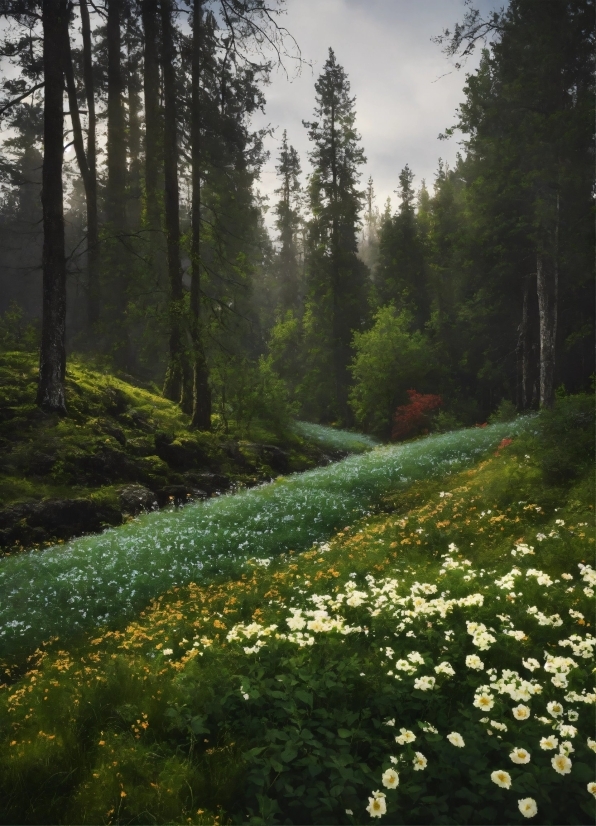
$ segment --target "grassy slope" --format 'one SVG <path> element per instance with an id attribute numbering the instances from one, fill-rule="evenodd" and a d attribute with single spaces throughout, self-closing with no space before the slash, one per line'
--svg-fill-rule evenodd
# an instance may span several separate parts
<path id="1" fill-rule="evenodd" d="M 367 797 L 375 788 L 386 791 L 390 810 L 381 823 L 522 823 L 516 800 L 530 795 L 538 800 L 540 823 L 584 823 L 593 817 L 584 783 L 593 778 L 584 737 L 592 732 L 589 707 L 576 703 L 580 718 L 571 775 L 562 777 L 550 768 L 551 752 L 541 752 L 535 741 L 553 727 L 539 723 L 544 704 L 557 695 L 542 670 L 545 697 L 532 698 L 533 720 L 517 724 L 508 707 L 514 703 L 500 696 L 490 714 L 513 730 L 505 735 L 478 723 L 482 713 L 468 702 L 476 686 L 488 681 L 484 674 L 463 667 L 463 654 L 475 652 L 464 624 L 469 618 L 496 625 L 495 649 L 480 654 L 487 664 L 521 670 L 521 657 L 543 658 L 544 649 L 563 656 L 572 652 L 557 647 L 557 640 L 575 633 L 584 638 L 593 630 L 590 603 L 578 582 L 578 562 L 593 560 L 593 477 L 547 487 L 537 462 L 512 445 L 468 471 L 415 482 L 407 491 L 387 492 L 381 513 L 366 516 L 336 532 L 330 543 L 301 554 L 286 554 L 266 565 L 256 564 L 236 581 L 177 588 L 158 599 L 125 629 L 96 636 L 75 647 L 50 646 L 31 660 L 29 673 L 3 689 L 0 698 L 0 773 L 2 822 L 85 823 L 368 822 Z M 284 632 L 290 606 L 307 607 L 310 595 L 334 595 L 352 581 L 364 594 L 372 588 L 367 576 L 397 578 L 405 595 L 414 581 L 434 583 L 456 595 L 484 591 L 487 607 L 454 611 L 448 642 L 438 618 L 405 618 L 406 635 L 382 609 L 376 619 L 370 615 L 370 594 L 362 607 L 340 610 L 349 622 L 368 627 L 369 634 L 320 634 L 312 648 L 263 637 L 267 644 L 256 654 L 243 653 L 255 640 L 227 643 L 226 635 L 236 623 L 276 624 Z M 413 651 L 453 661 L 457 676 L 436 692 L 413 691 L 410 677 L 399 683 L 388 675 L 387 644 L 401 657 Z M 528 576 L 512 592 L 495 588 L 491 581 L 513 565 L 545 570 L 556 582 L 541 588 Z M 411 772 L 412 746 L 397 747 L 393 738 L 400 725 L 415 729 L 418 748 L 430 758 L 425 772 Z M 384 790 L 379 777 L 395 753 L 402 780 L 398 791 Z M 563 628 L 541 627 L 525 610 L 533 602 L 547 615 L 561 614 Z M 477 581 L 466 582 L 471 566 L 440 573 L 449 544 L 455 543 L 452 559 L 469 559 Z M 506 768 L 514 778 L 512 791 L 499 789 L 487 779 L 491 768 Z M 520 642 L 506 635 L 508 621 L 495 619 L 497 603 L 526 634 Z M 513 746 L 524 746 L 533 753 L 530 766 L 515 766 L 507 756 Z M 455 727 L 466 736 L 466 749 L 455 749 L 441 736 Z M 577 656 L 572 687 L 590 686 L 582 658 Z M 535 547 L 535 555 L 512 560 L 511 549 L 522 540 Z M 436 724 L 441 733 L 421 732 L 416 719 Z M 396 718 L 395 729 L 383 724 Z M 559 579 L 567 571 L 574 581 Z"/>
<path id="2" fill-rule="evenodd" d="M 252 434 L 254 440 L 281 446 L 288 456 L 276 456 L 283 466 L 270 466 L 267 454 L 255 452 L 246 438 L 240 441 L 231 435 L 198 433 L 189 429 L 189 418 L 174 404 L 156 394 L 90 368 L 72 358 L 67 368 L 67 398 L 69 414 L 66 418 L 43 415 L 35 405 L 37 366 L 34 355 L 26 353 L 1 353 L 0 360 L 0 524 L 0 548 L 8 550 L 45 545 L 77 534 L 67 513 L 61 524 L 52 524 L 52 515 L 13 514 L 15 505 L 43 500 L 85 499 L 96 513 L 79 532 L 88 532 L 121 522 L 123 508 L 118 491 L 130 484 L 139 484 L 156 493 L 161 505 L 169 499 L 169 494 L 210 488 L 204 472 L 227 476 L 233 484 L 251 484 L 282 472 L 305 469 L 324 461 L 324 451 L 333 451 L 334 444 L 317 445 L 315 441 L 290 432 L 281 437 L 265 431 Z"/>

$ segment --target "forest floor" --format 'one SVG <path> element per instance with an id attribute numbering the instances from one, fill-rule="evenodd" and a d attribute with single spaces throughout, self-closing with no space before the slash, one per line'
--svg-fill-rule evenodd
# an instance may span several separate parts
<path id="1" fill-rule="evenodd" d="M 287 483 L 286 515 L 305 511 L 305 525 L 313 521 L 303 492 L 313 488 L 322 515 L 340 510 L 339 479 L 372 504 L 358 509 L 351 499 L 326 536 L 303 550 L 295 524 L 296 544 L 272 553 L 247 516 L 252 501 L 263 513 L 277 495 L 275 485 L 226 499 L 241 509 L 248 545 L 234 570 L 167 590 L 124 623 L 45 641 L 23 666 L 21 658 L 4 653 L 5 685 L 0 688 L 0 823 L 108 823 L 281 824 L 382 822 L 428 824 L 588 823 L 594 818 L 594 587 L 594 488 L 589 417 L 571 403 L 548 432 L 536 418 L 512 424 L 430 438 L 399 448 L 382 448 L 362 456 Z M 142 517 L 137 536 L 180 531 L 205 503 L 171 514 Z M 572 467 L 554 459 L 563 447 Z M 472 443 L 463 463 L 453 459 Z M 272 521 L 282 521 L 271 503 Z M 373 507 L 372 478 L 378 494 Z"/>
<path id="2" fill-rule="evenodd" d="M 178 406 L 155 393 L 94 369 L 73 358 L 67 368 L 68 417 L 43 414 L 35 405 L 38 367 L 34 355 L 17 352 L 0 354 L 0 555 L 48 545 L 116 525 L 143 511 L 184 504 L 228 490 L 254 485 L 280 475 L 322 465 L 370 447 L 370 439 L 351 437 L 348 444 L 329 442 L 324 429 L 289 430 L 280 436 L 254 426 L 251 433 L 199 433 L 189 428 L 189 419 Z"/>

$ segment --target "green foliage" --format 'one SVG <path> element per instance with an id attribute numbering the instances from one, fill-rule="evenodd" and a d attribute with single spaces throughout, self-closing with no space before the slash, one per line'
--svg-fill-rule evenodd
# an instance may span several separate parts
<path id="1" fill-rule="evenodd" d="M 594 396 L 587 394 L 558 398 L 552 410 L 543 410 L 538 418 L 534 434 L 530 432 L 525 438 L 524 443 L 542 471 L 544 480 L 547 484 L 565 484 L 573 481 L 582 476 L 593 461 L 595 452 L 595 423 Z"/>
<path id="2" fill-rule="evenodd" d="M 38 326 L 25 320 L 23 311 L 20 305 L 13 301 L 10 306 L 0 318 L 0 351 L 19 351 L 32 352 L 36 351 L 39 345 L 39 331 Z"/>
<path id="3" fill-rule="evenodd" d="M 492 413 L 488 420 L 491 423 L 514 421 L 517 415 L 517 410 L 515 405 L 509 399 L 503 399 L 494 413 Z"/>
<path id="4" fill-rule="evenodd" d="M 390 304 L 378 310 L 374 317 L 373 327 L 363 333 L 356 332 L 354 336 L 354 347 L 355 355 L 351 368 L 354 383 L 350 395 L 350 403 L 357 421 L 368 431 L 380 437 L 388 437 L 391 427 L 392 418 L 397 405 L 407 400 L 406 391 L 414 386 L 418 389 L 422 387 L 433 366 L 433 352 L 426 336 L 418 331 L 411 332 L 411 316 L 405 311 L 398 313 L 394 305 Z"/>
<path id="5" fill-rule="evenodd" d="M 377 445 L 376 440 L 370 437 L 365 435 L 323 426 L 307 422 L 296 422 L 294 426 L 295 430 L 304 437 L 317 443 L 326 448 L 343 452 L 358 453 L 371 449 Z"/>

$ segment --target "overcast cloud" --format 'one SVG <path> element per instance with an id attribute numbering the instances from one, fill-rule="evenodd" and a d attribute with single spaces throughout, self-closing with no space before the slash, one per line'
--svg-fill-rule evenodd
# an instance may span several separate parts
<path id="1" fill-rule="evenodd" d="M 254 126 L 270 125 L 277 131 L 265 143 L 272 156 L 264 168 L 259 188 L 274 204 L 275 168 L 282 132 L 286 127 L 289 141 L 299 152 L 304 172 L 311 171 L 307 156 L 309 141 L 301 120 L 311 120 L 314 104 L 314 84 L 327 58 L 329 46 L 334 49 L 338 61 L 347 72 L 356 101 L 357 124 L 368 161 L 363 169 L 362 184 L 372 175 L 380 209 L 389 195 L 395 208 L 399 172 L 407 163 L 416 175 L 415 186 L 424 178 L 432 185 L 440 156 L 452 164 L 458 148 L 456 137 L 448 141 L 438 141 L 438 134 L 454 123 L 456 109 L 462 100 L 465 74 L 477 66 L 477 58 L 472 59 L 459 72 L 431 38 L 461 19 L 464 13 L 464 0 L 287 0 L 287 14 L 281 19 L 301 47 L 303 57 L 312 63 L 312 69 L 304 67 L 300 76 L 288 80 L 282 71 L 273 72 L 271 85 L 265 89 L 267 100 L 265 115 L 254 119 Z M 503 5 L 484 0 L 478 4 L 483 10 Z"/>

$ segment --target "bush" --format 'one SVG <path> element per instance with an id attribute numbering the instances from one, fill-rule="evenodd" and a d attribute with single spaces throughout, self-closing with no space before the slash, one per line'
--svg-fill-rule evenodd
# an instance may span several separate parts
<path id="1" fill-rule="evenodd" d="M 549 484 L 558 484 L 570 482 L 580 477 L 593 463 L 595 450 L 594 439 L 595 418 L 594 413 L 594 398 L 586 393 L 572 396 L 558 398 L 552 410 L 542 410 L 538 420 L 538 440 L 532 446 L 533 453 L 543 472 L 545 481 Z"/>
<path id="2" fill-rule="evenodd" d="M 500 423 L 512 421 L 516 418 L 517 414 L 516 406 L 509 400 L 503 399 L 496 410 L 489 418 L 489 423 Z"/>
<path id="3" fill-rule="evenodd" d="M 386 438 L 391 432 L 392 415 L 398 403 L 403 400 L 405 389 L 415 383 L 424 381 L 435 361 L 430 343 L 425 335 L 417 331 L 410 332 L 411 319 L 406 312 L 398 313 L 391 303 L 377 312 L 373 327 L 369 330 L 354 335 L 355 357 L 351 366 L 354 382 L 349 401 L 358 423 L 368 431 L 381 438 Z"/>
<path id="4" fill-rule="evenodd" d="M 442 396 L 418 393 L 415 389 L 408 390 L 409 404 L 398 407 L 394 416 L 394 423 L 392 433 L 392 440 L 400 441 L 428 433 L 432 425 L 431 417 L 433 412 L 442 405 Z"/>

